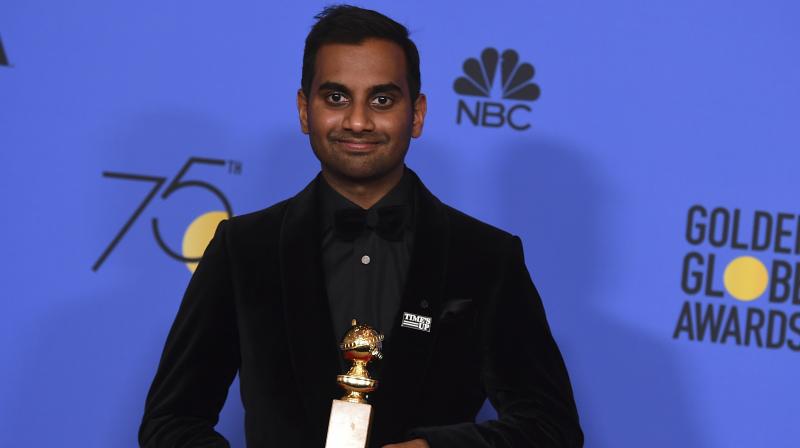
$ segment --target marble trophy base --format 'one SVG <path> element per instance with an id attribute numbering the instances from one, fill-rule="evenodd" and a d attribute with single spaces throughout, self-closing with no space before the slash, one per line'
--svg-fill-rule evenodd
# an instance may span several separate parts
<path id="1" fill-rule="evenodd" d="M 332 406 L 325 448 L 366 448 L 368 442 L 370 425 L 372 414 L 372 406 L 365 403 L 358 403 L 334 399 L 332 403 Z"/>

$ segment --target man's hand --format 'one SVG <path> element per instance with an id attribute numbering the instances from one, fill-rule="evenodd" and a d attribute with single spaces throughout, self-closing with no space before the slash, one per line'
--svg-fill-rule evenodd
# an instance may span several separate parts
<path id="1" fill-rule="evenodd" d="M 384 445 L 383 448 L 430 448 L 426 441 L 423 439 L 414 439 L 409 441 L 396 444 Z"/>

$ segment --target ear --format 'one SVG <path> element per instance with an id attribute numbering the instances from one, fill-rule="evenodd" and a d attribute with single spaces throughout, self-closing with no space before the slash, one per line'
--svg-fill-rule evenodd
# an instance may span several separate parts
<path id="1" fill-rule="evenodd" d="M 298 89 L 297 96 L 297 106 L 300 123 L 301 127 L 301 131 L 305 134 L 309 134 L 308 125 L 308 102 L 307 98 L 302 89 Z"/>
<path id="2" fill-rule="evenodd" d="M 414 104 L 412 128 L 412 137 L 417 138 L 421 136 L 423 128 L 425 116 L 427 111 L 427 102 L 425 94 L 420 93 Z"/>

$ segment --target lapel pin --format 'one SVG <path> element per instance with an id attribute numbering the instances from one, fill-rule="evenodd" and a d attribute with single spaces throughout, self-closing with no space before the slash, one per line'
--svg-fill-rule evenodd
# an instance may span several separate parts
<path id="1" fill-rule="evenodd" d="M 404 312 L 401 327 L 409 328 L 417 330 L 426 332 L 430 332 L 430 329 L 432 321 L 431 317 L 414 314 L 412 313 Z"/>

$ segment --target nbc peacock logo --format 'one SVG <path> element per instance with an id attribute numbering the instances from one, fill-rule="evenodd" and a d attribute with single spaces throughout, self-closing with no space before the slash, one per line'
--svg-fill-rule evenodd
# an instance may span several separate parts
<path id="1" fill-rule="evenodd" d="M 515 50 L 507 49 L 500 54 L 495 48 L 485 48 L 481 54 L 480 59 L 468 58 L 463 65 L 464 76 L 458 77 L 454 83 L 454 91 L 461 95 L 480 98 L 501 98 L 503 103 L 477 99 L 472 103 L 459 98 L 456 123 L 461 124 L 464 117 L 475 126 L 492 127 L 498 128 L 507 124 L 513 129 L 521 131 L 531 127 L 530 122 L 523 122 L 519 115 L 522 111 L 531 112 L 531 107 L 523 102 L 532 102 L 539 98 L 541 91 L 539 86 L 531 81 L 535 74 L 535 67 L 529 63 L 520 63 L 519 56 Z M 499 69 L 499 83 L 495 83 Z M 508 103 L 514 101 L 513 105 Z"/>

